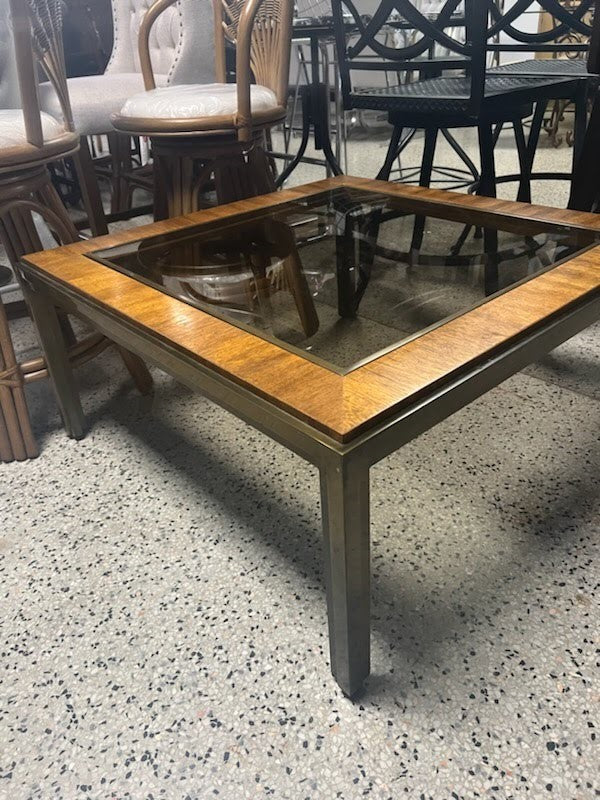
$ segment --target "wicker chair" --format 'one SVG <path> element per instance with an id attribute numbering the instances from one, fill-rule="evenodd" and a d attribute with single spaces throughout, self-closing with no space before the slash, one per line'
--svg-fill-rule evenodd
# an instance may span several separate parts
<path id="1" fill-rule="evenodd" d="M 65 243 L 76 241 L 79 236 L 50 181 L 47 163 L 77 153 L 80 138 L 73 132 L 64 71 L 61 32 L 61 0 L 9 0 L 14 40 L 16 72 L 18 80 L 20 107 L 0 110 L 0 238 L 14 267 L 23 255 L 43 248 L 31 213 L 37 213 L 45 220 L 56 239 Z M 18 364 L 11 339 L 5 308 L 0 297 L 0 461 L 20 460 L 36 456 L 39 451 L 32 432 L 24 394 L 24 384 L 49 375 L 42 357 Z M 77 341 L 67 318 L 64 314 L 52 332 L 57 347 L 64 347 L 67 340 L 72 364 L 86 361 L 111 343 L 98 333 Z M 60 121 L 39 109 L 37 63 L 41 65 L 60 97 L 64 120 Z M 123 359 L 141 390 L 149 391 L 151 379 L 142 361 L 122 350 Z M 81 437 L 80 420 L 72 416 L 69 409 L 61 408 L 64 424 L 72 435 Z M 33 315 L 38 327 L 46 323 L 43 307 Z"/>
<path id="2" fill-rule="evenodd" d="M 20 105 L 16 58 L 10 18 L 8 0 L 0 0 L 0 109 L 13 109 Z M 72 155 L 79 175 L 79 180 L 84 206 L 91 223 L 92 230 L 95 234 L 107 232 L 102 216 L 98 216 L 97 208 L 101 202 L 97 193 L 95 177 L 84 170 L 79 150 Z M 44 108 L 42 103 L 42 109 L 56 119 L 60 119 L 63 113 L 61 102 L 55 93 L 55 106 L 52 110 Z M 39 86 L 39 91 L 42 96 L 51 86 L 49 82 Z M 97 218 L 103 220 L 100 224 L 96 225 Z"/>
<path id="3" fill-rule="evenodd" d="M 129 98 L 119 113 L 112 118 L 115 128 L 125 133 L 151 136 L 156 173 L 155 216 L 159 218 L 191 212 L 199 208 L 201 191 L 214 178 L 218 202 L 225 202 L 267 192 L 275 188 L 264 146 L 265 131 L 285 119 L 291 39 L 293 0 L 214 0 L 216 84 L 198 84 L 157 88 L 148 43 L 150 32 L 157 18 L 175 0 L 157 0 L 146 15 L 140 30 L 140 61 L 147 91 Z M 237 84 L 226 84 L 225 41 L 235 44 Z"/>
<path id="4" fill-rule="evenodd" d="M 87 207 L 91 209 L 90 219 L 94 235 L 107 232 L 95 171 L 111 180 L 111 213 L 126 211 L 131 206 L 131 139 L 115 132 L 110 120 L 112 114 L 118 112 L 128 97 L 143 90 L 144 84 L 137 48 L 139 29 L 148 9 L 148 0 L 111 0 L 113 19 L 113 49 L 104 74 L 70 78 L 67 83 L 73 114 L 74 126 L 81 139 L 76 165 Z M 148 42 L 156 74 L 156 83 L 161 86 L 211 79 L 214 73 L 212 54 L 212 34 L 206 32 L 205 17 L 210 11 L 210 0 L 176 0 L 154 28 Z M 110 158 L 92 160 L 87 137 L 108 134 Z M 43 110 L 55 116 L 59 113 L 60 101 L 50 84 L 40 86 L 41 105 Z"/>

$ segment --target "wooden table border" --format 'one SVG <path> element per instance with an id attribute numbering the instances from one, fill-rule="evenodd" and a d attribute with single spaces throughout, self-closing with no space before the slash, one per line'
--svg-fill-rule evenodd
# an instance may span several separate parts
<path id="1" fill-rule="evenodd" d="M 517 231 L 529 222 L 600 232 L 600 219 L 596 215 L 369 180 L 342 176 L 148 225 L 25 257 L 25 271 L 54 281 L 169 343 L 206 367 L 211 368 L 344 445 L 415 404 L 426 395 L 511 346 L 551 320 L 588 301 L 600 292 L 600 248 L 593 248 L 382 355 L 342 376 L 297 354 L 187 304 L 86 257 L 89 252 L 196 225 L 280 205 L 344 185 L 410 200 L 415 212 L 443 214 L 449 218 L 464 222 L 465 210 L 471 215 L 470 223 L 484 225 L 488 221 Z"/>

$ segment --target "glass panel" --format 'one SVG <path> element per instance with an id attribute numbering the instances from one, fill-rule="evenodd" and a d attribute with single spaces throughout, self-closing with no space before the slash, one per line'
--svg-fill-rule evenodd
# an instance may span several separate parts
<path id="1" fill-rule="evenodd" d="M 94 258 L 188 303 L 315 360 L 341 375 L 447 320 L 468 311 L 495 294 L 508 289 L 599 241 L 598 233 L 516 219 L 505 219 L 502 228 L 475 229 L 474 222 L 491 221 L 470 211 L 421 202 L 416 209 L 414 200 L 348 188 L 338 188 L 302 200 L 220 221 L 206 223 L 94 253 Z"/>

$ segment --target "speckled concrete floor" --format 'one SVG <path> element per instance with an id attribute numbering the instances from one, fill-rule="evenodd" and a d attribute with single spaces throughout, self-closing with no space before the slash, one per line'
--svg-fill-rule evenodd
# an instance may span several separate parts
<path id="1" fill-rule="evenodd" d="M 373 597 L 373 672 L 363 696 L 354 704 L 342 696 L 329 674 L 317 474 L 311 466 L 158 372 L 153 400 L 137 397 L 116 358 L 108 353 L 79 373 L 91 431 L 81 443 L 69 441 L 61 430 L 48 385 L 31 387 L 31 409 L 43 452 L 38 461 L 1 466 L 0 519 L 0 799 L 122 799 L 288 798 L 294 800 L 521 798 L 589 799 L 600 795 L 598 639 L 600 416 L 600 348 L 596 326 L 372 469 Z M 33 346 L 32 329 L 19 322 L 14 334 L 23 352 Z"/>

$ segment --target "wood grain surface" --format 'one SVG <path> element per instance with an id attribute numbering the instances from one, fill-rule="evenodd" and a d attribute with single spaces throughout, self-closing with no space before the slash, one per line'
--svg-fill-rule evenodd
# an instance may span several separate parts
<path id="1" fill-rule="evenodd" d="M 346 442 L 442 385 L 566 310 L 574 308 L 600 291 L 600 248 L 595 247 L 375 359 L 344 376 L 154 289 L 86 257 L 88 252 L 183 228 L 192 224 L 224 220 L 238 214 L 268 208 L 340 186 L 350 186 L 406 199 L 416 211 L 480 225 L 493 224 L 517 232 L 526 231 L 532 223 L 600 231 L 600 216 L 454 193 L 342 176 L 231 204 L 29 256 L 24 261 L 39 279 L 48 276 L 96 304 L 106 308 L 268 400 L 342 443 Z"/>

